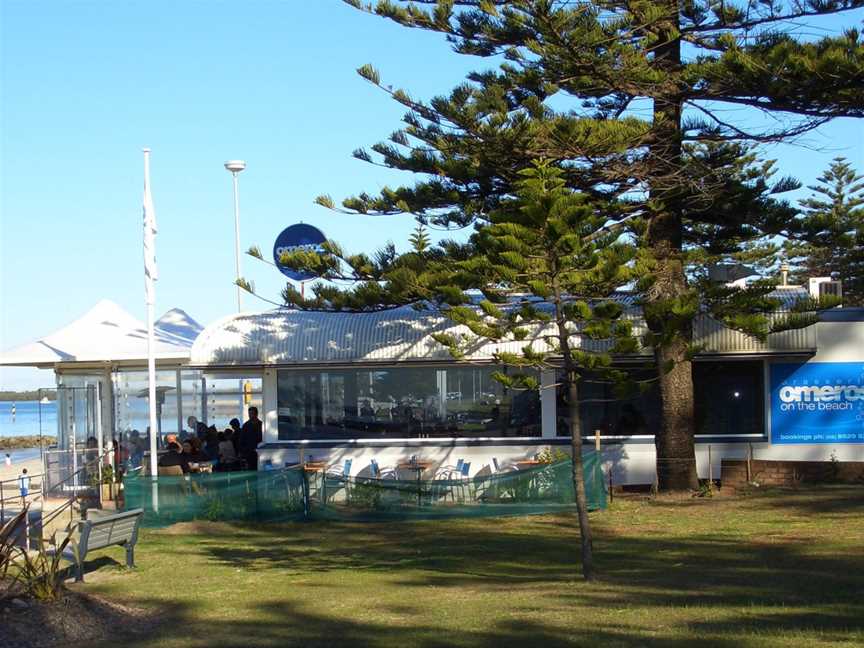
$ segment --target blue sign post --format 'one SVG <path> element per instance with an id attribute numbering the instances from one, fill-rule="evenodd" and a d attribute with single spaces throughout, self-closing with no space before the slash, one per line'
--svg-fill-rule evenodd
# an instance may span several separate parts
<path id="1" fill-rule="evenodd" d="M 778 363 L 770 365 L 771 444 L 864 444 L 864 362 L 812 363 Z"/>
<path id="2" fill-rule="evenodd" d="M 288 277 L 299 282 L 315 279 L 315 275 L 296 271 L 285 267 L 280 264 L 280 259 L 283 253 L 304 249 L 321 252 L 321 244 L 325 242 L 326 238 L 322 232 L 314 226 L 303 223 L 299 223 L 288 227 L 279 234 L 274 244 L 273 253 L 274 262 L 281 272 Z"/>

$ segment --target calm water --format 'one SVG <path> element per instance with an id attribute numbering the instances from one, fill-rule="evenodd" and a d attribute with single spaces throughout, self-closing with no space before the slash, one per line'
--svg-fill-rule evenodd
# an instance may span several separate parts
<path id="1" fill-rule="evenodd" d="M 13 464 L 13 466 L 26 461 L 39 458 L 40 456 L 40 452 L 39 448 L 27 448 L 29 449 L 24 449 L 4 451 L 0 452 L 0 461 L 4 461 L 6 453 L 10 454 Z"/>
<path id="2" fill-rule="evenodd" d="M 1 401 L 0 406 L 0 437 L 7 436 L 38 436 L 40 432 L 40 404 L 36 401 L 23 401 L 14 403 L 16 411 L 14 419 L 12 415 L 13 402 Z M 41 404 L 41 434 L 46 435 L 56 436 L 57 430 L 57 411 L 56 400 Z"/>

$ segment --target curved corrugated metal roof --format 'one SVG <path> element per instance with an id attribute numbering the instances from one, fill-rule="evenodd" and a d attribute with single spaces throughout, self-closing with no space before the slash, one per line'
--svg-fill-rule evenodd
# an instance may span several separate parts
<path id="1" fill-rule="evenodd" d="M 436 332 L 467 333 L 467 328 L 456 326 L 442 315 L 428 311 L 417 311 L 409 306 L 385 311 L 366 313 L 300 311 L 291 309 L 279 309 L 262 313 L 232 315 L 205 328 L 193 344 L 190 362 L 195 365 L 270 364 L 373 362 L 395 362 L 433 359 L 446 360 L 451 357 L 447 349 L 432 339 L 431 334 Z M 517 351 L 526 343 L 485 344 L 471 351 L 470 359 L 491 359 L 494 352 L 506 350 Z"/>
<path id="2" fill-rule="evenodd" d="M 190 364 L 218 366 L 249 365 L 342 364 L 357 362 L 388 363 L 451 359 L 449 352 L 432 338 L 432 334 L 444 332 L 456 335 L 468 333 L 467 327 L 454 325 L 449 319 L 434 311 L 404 307 L 384 311 L 363 313 L 302 311 L 284 308 L 261 313 L 232 315 L 207 326 L 193 344 Z M 707 353 L 735 354 L 808 352 L 815 350 L 815 331 L 812 327 L 770 335 L 767 341 L 762 342 L 726 327 L 707 316 L 701 316 L 695 323 L 696 341 Z M 491 360 L 495 352 L 520 352 L 527 341 L 498 343 L 486 343 L 471 349 L 465 358 L 474 361 Z M 634 323 L 634 334 L 642 336 L 647 330 L 640 311 L 628 294 L 619 299 L 627 308 L 625 316 Z M 583 339 L 574 341 L 587 350 L 602 351 L 604 344 Z M 532 346 L 539 351 L 549 351 L 540 339 L 542 331 L 536 334 Z M 779 295 L 788 305 L 792 293 Z"/>

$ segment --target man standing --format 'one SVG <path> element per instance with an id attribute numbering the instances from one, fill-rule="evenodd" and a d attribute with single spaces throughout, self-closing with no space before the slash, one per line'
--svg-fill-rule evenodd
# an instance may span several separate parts
<path id="1" fill-rule="evenodd" d="M 187 424 L 189 428 L 190 436 L 195 436 L 203 442 L 206 438 L 208 427 L 204 422 L 198 421 L 195 416 L 189 416 L 187 419 Z"/>
<path id="2" fill-rule="evenodd" d="M 248 410 L 249 419 L 244 423 L 240 431 L 239 449 L 241 457 L 245 459 L 249 470 L 257 470 L 257 463 L 258 459 L 257 448 L 258 444 L 263 441 L 262 422 L 258 417 L 258 411 L 256 407 L 250 407 Z"/>

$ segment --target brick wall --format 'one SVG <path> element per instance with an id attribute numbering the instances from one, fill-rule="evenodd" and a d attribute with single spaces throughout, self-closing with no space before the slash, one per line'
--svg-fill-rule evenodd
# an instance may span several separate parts
<path id="1" fill-rule="evenodd" d="M 792 486 L 802 483 L 864 483 L 864 462 L 785 461 L 751 460 L 751 481 L 763 486 Z M 722 459 L 721 464 L 721 488 L 734 490 L 747 487 L 747 460 Z"/>

